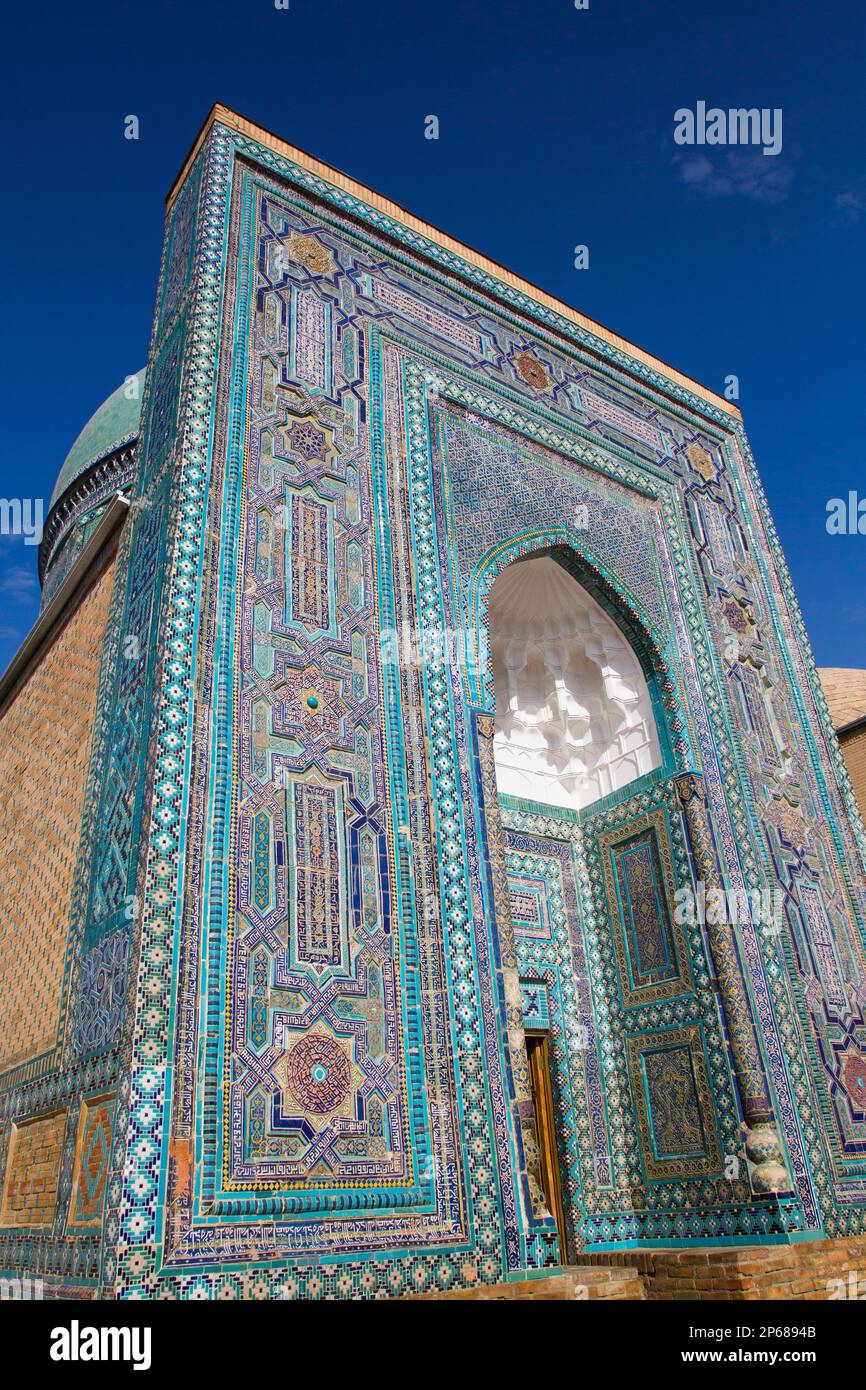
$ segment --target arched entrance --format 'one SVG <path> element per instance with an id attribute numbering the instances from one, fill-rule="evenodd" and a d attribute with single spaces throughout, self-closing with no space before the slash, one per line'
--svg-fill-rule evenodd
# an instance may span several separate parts
<path id="1" fill-rule="evenodd" d="M 640 659 L 628 639 L 610 592 L 601 593 L 606 609 L 578 579 L 581 564 L 574 552 L 560 547 L 516 558 L 498 572 L 487 593 L 488 646 L 495 704 L 494 761 L 497 793 L 503 806 L 573 829 L 599 803 L 608 807 L 627 801 L 635 784 L 663 774 L 671 756 L 666 730 L 659 737 L 655 709 L 659 698 L 646 642 Z M 574 1112 L 569 1067 L 562 1054 L 574 1040 L 562 1036 L 549 995 L 550 959 L 542 935 L 558 930 L 529 873 L 521 876 L 519 855 L 510 878 L 512 907 L 521 958 L 520 980 L 531 1109 L 531 1142 L 536 1176 L 558 1228 L 562 1262 L 575 1258 L 581 1238 L 579 1210 L 562 1137 Z M 574 903 L 564 929 L 570 933 L 579 930 Z M 564 988 L 578 989 L 573 978 Z M 635 846 L 635 867 L 642 850 Z"/>
<path id="2" fill-rule="evenodd" d="M 689 714 L 678 704 L 674 655 L 617 579 L 566 541 L 534 533 L 499 546 L 477 566 L 469 586 L 470 604 L 488 632 L 487 676 L 470 684 L 484 710 L 477 723 L 485 789 L 486 832 L 499 895 L 496 919 L 506 995 L 507 1030 L 533 1225 L 539 1218 L 538 1189 L 556 1216 L 562 1259 L 630 1244 L 678 1242 L 697 1229 L 726 1230 L 760 1194 L 787 1190 L 756 1030 L 738 961 L 736 929 L 695 910 L 696 894 L 723 886 L 703 776 L 692 760 Z"/>

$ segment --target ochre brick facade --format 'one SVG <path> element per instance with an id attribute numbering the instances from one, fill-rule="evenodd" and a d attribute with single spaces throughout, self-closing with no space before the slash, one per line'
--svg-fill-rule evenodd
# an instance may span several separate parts
<path id="1" fill-rule="evenodd" d="M 866 822 L 866 726 L 860 726 L 848 733 L 843 733 L 840 737 L 840 744 L 861 814 Z"/>
<path id="2" fill-rule="evenodd" d="M 54 1217 L 57 1195 L 58 1178 L 66 1124 L 66 1110 L 13 1126 L 0 1217 L 0 1226 L 50 1226 Z"/>
<path id="3" fill-rule="evenodd" d="M 0 930 L 0 1072 L 52 1048 L 57 1036 L 71 895 L 84 798 L 99 669 L 114 567 L 113 560 L 97 579 L 41 657 L 0 718 L 0 900 L 5 904 Z"/>

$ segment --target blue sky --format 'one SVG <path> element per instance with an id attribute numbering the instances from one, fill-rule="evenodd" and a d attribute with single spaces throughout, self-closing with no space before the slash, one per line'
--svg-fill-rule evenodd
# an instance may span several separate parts
<path id="1" fill-rule="evenodd" d="M 6 17 L 3 94 L 7 148 L 0 237 L 4 445 L 0 459 L 0 497 L 48 497 L 67 450 L 94 407 L 146 360 L 167 190 L 211 104 L 218 99 L 387 195 L 716 390 L 732 372 L 740 378 L 740 402 L 820 665 L 866 666 L 866 536 L 826 534 L 826 502 L 854 490 L 866 499 L 863 408 L 866 234 L 866 9 L 860 0 L 739 0 L 697 5 L 694 0 L 595 0 L 582 12 L 569 0 L 449 0 L 415 6 L 394 0 L 295 0 L 282 12 L 269 0 L 220 0 L 150 3 L 46 2 Z M 775 159 L 746 150 L 680 149 L 673 142 L 674 112 L 702 99 L 711 106 L 783 108 L 783 150 Z M 39 611 L 35 548 L 0 536 L 0 667 L 5 666 Z M 574 270 L 574 246 L 590 246 L 590 270 Z M 141 120 L 137 143 L 122 138 L 128 113 Z M 424 140 L 424 118 L 439 116 L 440 140 Z"/>

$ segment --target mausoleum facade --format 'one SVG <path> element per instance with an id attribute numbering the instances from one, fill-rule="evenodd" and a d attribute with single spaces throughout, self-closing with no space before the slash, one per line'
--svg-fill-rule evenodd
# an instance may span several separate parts
<path id="1" fill-rule="evenodd" d="M 382 1297 L 517 1280 L 595 1252 L 800 1242 L 866 1231 L 866 887 L 863 831 L 782 553 L 737 407 L 409 214 L 223 107 L 215 107 L 171 192 L 149 358 L 85 426 L 59 476 L 40 549 L 43 615 L 0 685 L 0 879 L 8 920 L 0 952 L 0 1271 L 30 1271 L 55 1295 L 127 1297 Z"/>

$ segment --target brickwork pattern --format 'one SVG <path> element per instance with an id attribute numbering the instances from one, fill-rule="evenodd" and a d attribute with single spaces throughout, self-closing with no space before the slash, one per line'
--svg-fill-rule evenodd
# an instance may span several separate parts
<path id="1" fill-rule="evenodd" d="M 848 734 L 841 736 L 840 742 L 852 785 L 862 816 L 866 822 L 866 727 L 859 727 Z"/>
<path id="2" fill-rule="evenodd" d="M 7 905 L 0 924 L 0 1072 L 49 1050 L 56 1040 L 60 1011 L 69 914 L 86 779 L 101 652 L 107 618 L 113 571 L 113 561 L 93 584 L 0 718 L 0 899 Z"/>
<path id="3" fill-rule="evenodd" d="M 855 668 L 820 668 L 819 674 L 826 696 L 834 726 L 838 731 L 866 714 L 866 670 Z"/>
<path id="4" fill-rule="evenodd" d="M 484 1300 L 596 1300 L 733 1301 L 786 1300 L 827 1301 L 866 1300 L 866 1237 L 843 1240 L 810 1241 L 792 1245 L 658 1251 L 632 1250 L 581 1256 L 587 1264 L 567 1268 L 559 1273 L 528 1280 L 469 1288 L 445 1294 L 429 1294 L 421 1297 Z"/>
<path id="5" fill-rule="evenodd" d="M 834 1300 L 866 1297 L 866 1239 L 861 1237 L 843 1241 L 825 1240 L 791 1245 L 666 1252 L 648 1257 L 643 1272 L 650 1299 L 727 1301 L 732 1300 Z M 633 1257 L 630 1263 L 642 1266 Z"/>
<path id="6" fill-rule="evenodd" d="M 660 1251 L 635 1250 L 584 1255 L 585 1261 L 618 1275 L 635 1270 L 644 1282 L 647 1298 L 669 1300 L 829 1300 L 866 1299 L 866 1240 L 863 1236 L 839 1240 L 828 1239 L 784 1245 L 703 1248 Z"/>
<path id="7" fill-rule="evenodd" d="M 411 1301 L 426 1301 L 442 1299 L 462 1301 L 559 1301 L 644 1300 L 647 1296 L 645 1285 L 637 1269 L 626 1266 L 619 1267 L 585 1266 L 572 1266 L 560 1273 L 494 1285 L 479 1285 L 449 1292 L 418 1295 Z"/>
<path id="8" fill-rule="evenodd" d="M 50 1226 L 54 1220 L 59 1172 L 65 1134 L 66 1112 L 61 1111 L 13 1127 L 0 1219 L 0 1226 Z"/>

